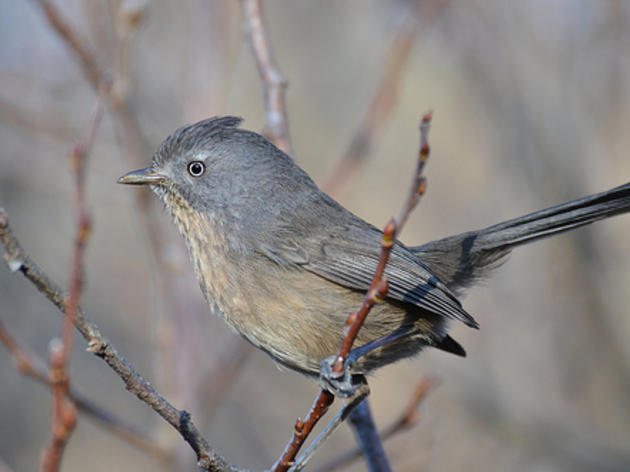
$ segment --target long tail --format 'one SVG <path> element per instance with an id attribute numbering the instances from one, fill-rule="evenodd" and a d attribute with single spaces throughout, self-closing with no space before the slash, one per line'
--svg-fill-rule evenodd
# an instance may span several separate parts
<path id="1" fill-rule="evenodd" d="M 481 230 L 464 233 L 410 248 L 429 269 L 433 272 L 452 290 L 457 293 L 488 275 L 489 271 L 499 265 L 514 247 L 592 223 L 596 221 L 630 211 L 630 183 L 623 185 L 607 191 L 548 208 L 497 224 Z"/>

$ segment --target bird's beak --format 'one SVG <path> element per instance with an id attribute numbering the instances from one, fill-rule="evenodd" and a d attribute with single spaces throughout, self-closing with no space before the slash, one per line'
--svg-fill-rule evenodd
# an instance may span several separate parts
<path id="1" fill-rule="evenodd" d="M 146 168 L 129 172 L 118 179 L 117 183 L 121 184 L 140 185 L 158 185 L 162 183 L 166 180 L 166 176 L 157 172 L 154 168 Z"/>

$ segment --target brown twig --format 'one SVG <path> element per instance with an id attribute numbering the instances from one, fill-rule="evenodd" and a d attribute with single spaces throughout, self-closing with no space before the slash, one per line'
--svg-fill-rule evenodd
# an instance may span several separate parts
<path id="1" fill-rule="evenodd" d="M 410 6 L 411 12 L 404 17 L 399 26 L 385 57 L 382 75 L 373 97 L 347 150 L 333 166 L 327 177 L 323 180 L 322 189 L 335 198 L 342 199 L 349 189 L 351 189 L 366 161 L 373 144 L 382 133 L 398 100 L 400 84 L 413 47 L 421 30 L 420 24 L 430 25 L 432 21 L 439 13 L 448 0 L 439 0 L 431 2 L 423 2 L 417 1 L 415 5 Z M 419 17 L 423 19 L 421 23 Z"/>
<path id="2" fill-rule="evenodd" d="M 67 44 L 69 48 L 77 57 L 84 72 L 95 90 L 106 84 L 111 84 L 111 81 L 105 72 L 98 63 L 95 55 L 86 41 L 69 23 L 60 13 L 57 7 L 49 0 L 37 0 L 46 15 L 49 22 Z"/>
<path id="3" fill-rule="evenodd" d="M 426 189 L 426 180 L 422 175 L 425 164 L 429 156 L 428 133 L 433 112 L 428 112 L 423 116 L 420 127 L 420 148 L 415 171 L 406 201 L 397 219 L 391 219 L 384 229 L 381 245 L 381 252 L 376 270 L 369 288 L 360 309 L 348 317 L 344 327 L 344 337 L 335 362 L 333 366 L 333 372 L 341 374 L 345 362 L 361 327 L 374 304 L 386 297 L 388 288 L 386 277 L 384 273 L 391 250 L 411 211 L 415 208 Z"/>
<path id="4" fill-rule="evenodd" d="M 96 325 L 86 319 L 82 310 L 78 307 L 74 322 L 75 326 L 88 343 L 88 350 L 105 361 L 123 381 L 127 390 L 133 393 L 175 428 L 196 453 L 199 467 L 209 471 L 237 471 L 241 470 L 231 465 L 211 448 L 191 419 L 189 413 L 175 408 L 145 380 L 103 335 Z M 28 257 L 11 231 L 7 213 L 0 208 L 0 239 L 5 249 L 4 257 L 12 271 L 19 271 L 60 310 L 64 311 L 64 296 L 62 290 Z"/>
<path id="5" fill-rule="evenodd" d="M 384 273 L 389 255 L 399 233 L 407 220 L 409 214 L 415 207 L 426 190 L 426 182 L 422 174 L 426 161 L 429 157 L 428 134 L 432 113 L 428 112 L 423 116 L 420 127 L 420 148 L 417 165 L 407 199 L 397 219 L 392 219 L 384 229 L 378 265 L 361 307 L 347 318 L 343 331 L 344 336 L 333 366 L 333 372 L 341 374 L 346 359 L 355 341 L 357 335 L 362 325 L 373 306 L 387 295 L 387 282 Z M 304 421 L 297 419 L 292 436 L 280 457 L 271 469 L 275 472 L 285 472 L 293 465 L 296 456 L 305 441 L 318 421 L 327 411 L 334 400 L 334 395 L 323 388 L 319 393 L 308 414 Z"/>
<path id="6" fill-rule="evenodd" d="M 49 345 L 50 378 L 53 401 L 51 433 L 49 444 L 42 452 L 40 470 L 47 472 L 55 472 L 59 470 L 62 456 L 71 434 L 76 424 L 76 410 L 72 402 L 67 400 L 67 394 L 69 390 L 69 377 L 67 372 L 66 357 L 67 353 L 62 341 L 58 338 L 54 338 Z"/>
<path id="7" fill-rule="evenodd" d="M 286 99 L 285 95 L 288 82 L 282 77 L 274 57 L 263 19 L 261 0 L 241 0 L 243 19 L 248 40 L 254 56 L 262 83 L 265 114 L 265 122 L 263 134 L 273 142 L 279 149 L 292 156 L 293 152 L 288 127 Z"/>
<path id="8" fill-rule="evenodd" d="M 306 417 L 303 421 L 298 417 L 294 426 L 294 430 L 291 439 L 290 439 L 277 462 L 270 468 L 274 472 L 286 472 L 294 463 L 297 454 L 319 420 L 328 410 L 334 400 L 334 395 L 325 389 L 321 389 Z"/>
<path id="9" fill-rule="evenodd" d="M 44 12 L 49 25 L 61 36 L 71 53 L 78 57 L 84 72 L 94 90 L 103 90 L 113 115 L 116 132 L 123 155 L 132 167 L 143 167 L 145 157 L 151 154 L 140 129 L 129 95 L 129 73 L 131 61 L 131 44 L 136 30 L 143 18 L 145 9 L 118 5 L 118 10 L 111 9 L 110 14 L 115 31 L 116 47 L 115 74 L 113 79 L 99 67 L 97 58 L 85 39 L 76 32 L 55 5 L 48 0 L 38 0 Z M 170 244 L 166 241 L 154 208 L 150 204 L 150 193 L 143 189 L 139 189 L 134 193 L 142 225 L 145 227 L 151 253 L 158 267 L 156 271 L 157 281 L 169 312 L 178 313 L 191 318 L 200 317 L 196 310 L 191 310 L 189 300 L 197 296 L 195 283 L 182 284 L 183 273 L 188 273 L 179 269 L 179 265 L 187 264 L 188 259 L 182 244 Z M 223 392 L 228 391 L 229 383 L 238 377 L 232 369 L 232 374 L 222 385 Z M 190 322 L 177 324 L 173 329 L 195 325 Z M 235 355 L 239 358 L 241 352 L 249 353 L 239 346 Z M 177 384 L 190 386 L 190 380 Z M 189 363 L 190 359 L 183 359 L 183 363 Z M 166 261 L 167 252 L 172 256 Z M 124 7 L 126 11 L 118 11 Z"/>
<path id="10" fill-rule="evenodd" d="M 68 396 L 80 412 L 95 420 L 109 431 L 142 450 L 163 461 L 169 460 L 169 453 L 157 444 L 150 438 L 136 428 L 95 404 L 88 398 L 75 391 L 70 387 Z M 49 387 L 51 386 L 50 375 L 43 360 L 25 348 L 8 330 L 0 318 L 0 343 L 4 345 L 12 356 L 17 369 L 22 373 Z"/>
<path id="11" fill-rule="evenodd" d="M 85 207 L 85 163 L 89 152 L 93 144 L 102 115 L 102 97 L 99 95 L 97 102 L 87 134 L 83 141 L 73 146 L 70 157 L 70 164 L 74 174 L 75 182 L 75 203 L 77 215 L 77 230 L 72 259 L 69 292 L 64 301 L 64 311 L 65 315 L 61 339 L 54 339 L 49 346 L 51 388 L 53 395 L 53 406 L 51 432 L 51 439 L 49 445 L 42 454 L 42 469 L 48 472 L 54 472 L 58 470 L 64 448 L 76 423 L 76 411 L 74 405 L 67 398 L 69 391 L 69 380 L 67 368 L 72 350 L 72 345 L 75 319 L 83 284 L 83 258 L 90 232 L 91 223 Z"/>
<path id="12" fill-rule="evenodd" d="M 391 438 L 397 434 L 409 429 L 418 424 L 420 420 L 419 409 L 421 403 L 427 396 L 429 392 L 439 385 L 439 380 L 433 377 L 427 377 L 420 380 L 417 384 L 406 407 L 401 413 L 398 418 L 380 432 L 380 436 L 383 441 Z M 361 457 L 362 453 L 361 449 L 357 447 L 331 460 L 318 468 L 318 472 L 327 472 L 346 467 L 351 463 Z"/>

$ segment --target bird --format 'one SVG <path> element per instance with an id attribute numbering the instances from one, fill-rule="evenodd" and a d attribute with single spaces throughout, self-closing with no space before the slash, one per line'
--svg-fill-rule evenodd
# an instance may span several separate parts
<path id="1" fill-rule="evenodd" d="M 291 158 L 258 133 L 240 128 L 242 118 L 226 116 L 210 118 L 179 128 L 163 141 L 148 167 L 130 172 L 119 178 L 121 184 L 148 185 L 164 204 L 185 241 L 202 292 L 210 307 L 250 343 L 265 352 L 281 365 L 311 377 L 318 377 L 323 361 L 336 353 L 341 343 L 345 319 L 361 305 L 378 263 L 381 247 L 382 231 L 357 216 L 323 192 Z M 458 322 L 477 329 L 479 325 L 458 300 L 468 288 L 491 275 L 515 247 L 630 211 L 630 182 L 613 189 L 521 216 L 479 230 L 471 231 L 416 246 L 408 246 L 396 240 L 385 270 L 389 289 L 385 299 L 373 308 L 359 332 L 354 346 L 371 346 L 347 366 L 353 376 L 363 377 L 378 368 L 415 355 L 428 346 L 465 357 L 465 349 L 448 334 L 450 325 Z"/>

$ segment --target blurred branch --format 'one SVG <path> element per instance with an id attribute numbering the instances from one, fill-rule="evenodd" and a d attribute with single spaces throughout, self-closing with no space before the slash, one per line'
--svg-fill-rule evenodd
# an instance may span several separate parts
<path id="1" fill-rule="evenodd" d="M 373 144 L 382 133 L 398 100 L 400 85 L 414 44 L 421 30 L 421 24 L 428 25 L 432 24 L 448 0 L 438 0 L 426 2 L 417 0 L 410 7 L 410 11 L 400 23 L 389 49 L 385 55 L 382 76 L 371 101 L 347 150 L 333 166 L 327 177 L 323 181 L 321 188 L 330 195 L 338 199 L 343 199 L 344 195 L 351 189 L 366 161 Z"/>
<path id="2" fill-rule="evenodd" d="M 348 418 L 349 424 L 352 428 L 366 462 L 371 472 L 391 472 L 391 467 L 384 449 L 382 440 L 376 428 L 370 409 L 367 397 L 350 414 Z"/>
<path id="3" fill-rule="evenodd" d="M 381 247 L 381 255 L 370 286 L 367 292 L 362 305 L 358 310 L 349 316 L 343 329 L 344 337 L 332 368 L 334 374 L 341 374 L 344 368 L 344 364 L 350 352 L 361 327 L 372 307 L 387 295 L 387 283 L 384 271 L 397 235 L 402 229 L 409 214 L 415 207 L 426 190 L 426 184 L 422 172 L 429 156 L 428 133 L 433 113 L 429 112 L 423 116 L 420 127 L 420 148 L 416 168 L 408 196 L 398 218 L 390 221 L 384 229 Z M 334 395 L 325 389 L 321 389 L 304 421 L 297 419 L 292 436 L 279 459 L 271 469 L 275 472 L 285 472 L 293 465 L 297 454 L 319 420 L 327 411 L 334 400 Z"/>
<path id="4" fill-rule="evenodd" d="M 40 469 L 46 472 L 55 472 L 59 470 L 62 456 L 71 435 L 76 425 L 76 409 L 72 402 L 67 399 L 69 388 L 69 377 L 67 371 L 66 357 L 68 353 L 62 341 L 58 338 L 53 338 L 49 344 L 49 353 L 50 375 L 53 408 L 52 409 L 51 436 L 48 446 L 42 451 Z"/>
<path id="5" fill-rule="evenodd" d="M 69 292 L 64 301 L 64 320 L 61 339 L 56 338 L 52 340 L 49 347 L 50 369 L 50 386 L 53 398 L 51 437 L 49 446 L 42 453 L 42 469 L 48 472 L 58 471 L 63 452 L 76 423 L 76 411 L 74 405 L 67 398 L 69 391 L 69 377 L 67 368 L 72 350 L 73 333 L 74 323 L 83 286 L 83 261 L 85 250 L 90 233 L 91 223 L 85 207 L 85 162 L 94 142 L 95 136 L 102 117 L 102 98 L 100 94 L 86 135 L 83 141 L 73 146 L 70 157 L 70 166 L 74 172 L 75 182 L 75 204 L 77 215 L 77 227 L 70 274 Z"/>
<path id="6" fill-rule="evenodd" d="M 68 396 L 76 406 L 79 411 L 92 418 L 109 431 L 142 450 L 163 461 L 168 459 L 169 454 L 150 438 L 136 428 L 95 404 L 91 400 L 70 388 L 68 392 Z M 25 348 L 8 330 L 0 317 L 0 343 L 4 345 L 10 353 L 18 370 L 23 374 L 34 379 L 45 386 L 51 387 L 50 376 L 43 360 Z"/>
<path id="7" fill-rule="evenodd" d="M 284 152 L 292 156 L 293 152 L 288 127 L 287 110 L 285 94 L 287 86 L 286 80 L 282 77 L 273 54 L 263 18 L 261 0 L 241 0 L 244 26 L 251 49 L 254 56 L 262 83 L 265 113 L 265 122 L 263 134 Z"/>
<path id="8" fill-rule="evenodd" d="M 214 451 L 203 437 L 191 419 L 189 413 L 175 408 L 145 380 L 103 335 L 96 325 L 86 319 L 82 310 L 78 306 L 74 324 L 88 343 L 88 350 L 105 361 L 118 375 L 123 381 L 127 390 L 133 393 L 175 428 L 196 453 L 199 467 L 209 471 L 240 471 Z M 13 272 L 19 271 L 60 310 L 64 311 L 64 296 L 61 289 L 28 257 L 11 231 L 7 213 L 0 208 L 0 239 L 5 249 L 4 257 Z"/>
<path id="9" fill-rule="evenodd" d="M 386 441 L 394 436 L 411 428 L 418 424 L 420 420 L 419 409 L 421 403 L 434 388 L 439 385 L 439 381 L 435 378 L 431 377 L 427 377 L 422 379 L 418 382 L 406 407 L 401 413 L 398 418 L 380 432 L 380 437 L 382 441 Z M 361 457 L 363 451 L 358 447 L 331 460 L 318 468 L 318 472 L 328 472 L 345 467 Z"/>
<path id="10" fill-rule="evenodd" d="M 145 158 L 151 153 L 141 132 L 129 95 L 129 73 L 131 66 L 131 47 L 137 28 L 143 19 L 145 10 L 143 4 L 137 7 L 130 7 L 122 2 L 108 2 L 110 15 L 115 34 L 116 59 L 115 64 L 116 73 L 113 79 L 100 68 L 96 57 L 85 40 L 76 33 L 58 9 L 48 0 L 38 0 L 43 9 L 49 24 L 64 40 L 69 50 L 78 58 L 90 83 L 95 90 L 104 90 L 113 115 L 117 137 L 125 159 L 134 167 L 143 167 Z M 178 269 L 189 261 L 182 243 L 171 245 L 166 241 L 157 215 L 150 203 L 150 193 L 143 189 L 136 189 L 134 193 L 139 215 L 154 259 L 158 267 L 153 272 L 157 279 L 158 291 L 164 298 L 167 312 L 190 318 L 206 315 L 205 305 L 201 308 L 203 314 L 197 313 L 190 309 L 190 299 L 198 295 L 196 283 L 183 284 L 179 282 L 186 271 Z M 188 351 L 178 350 L 178 356 L 191 351 L 192 343 L 187 342 L 190 335 L 186 327 L 195 325 L 193 320 L 176 324 L 170 324 L 166 331 L 176 331 L 176 339 L 182 339 L 182 346 L 188 346 Z M 222 377 L 223 383 L 215 396 L 218 402 L 220 393 L 226 392 L 233 381 L 237 378 L 238 370 L 232 369 L 230 364 L 216 369 Z M 184 385 L 191 386 L 193 379 L 178 379 L 175 387 L 180 388 Z M 239 359 L 251 351 L 239 344 L 236 355 Z M 181 363 L 190 364 L 191 356 L 181 358 Z M 222 375 L 226 370 L 230 370 L 230 375 Z M 171 257 L 167 258 L 166 253 L 171 252 Z"/>
<path id="11" fill-rule="evenodd" d="M 0 472 L 12 472 L 12 470 L 1 458 L 0 461 Z"/>
<path id="12" fill-rule="evenodd" d="M 13 101 L 0 96 L 0 121 L 4 123 L 10 123 L 14 125 L 18 128 L 24 128 L 35 133 L 44 133 L 53 140 L 66 143 L 72 140 L 75 134 L 74 130 L 68 125 L 58 119 L 57 111 L 44 108 L 38 108 L 36 116 L 33 112 L 24 109 L 23 101 L 18 93 Z"/>
<path id="13" fill-rule="evenodd" d="M 49 0 L 36 0 L 43 10 L 50 25 L 54 28 L 77 58 L 85 74 L 88 78 L 94 89 L 98 89 L 106 84 L 111 85 L 111 81 L 105 72 L 98 63 L 95 55 L 85 39 L 80 36 L 63 16 L 54 4 Z"/>

